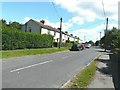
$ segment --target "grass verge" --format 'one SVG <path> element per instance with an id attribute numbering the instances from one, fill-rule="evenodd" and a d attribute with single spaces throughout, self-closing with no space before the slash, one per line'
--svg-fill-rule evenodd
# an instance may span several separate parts
<path id="1" fill-rule="evenodd" d="M 84 69 L 77 75 L 76 76 L 70 83 L 71 84 L 66 87 L 69 88 L 85 88 L 88 86 L 86 85 L 90 85 L 89 84 L 93 78 L 94 73 L 95 75 L 96 69 L 96 61 L 93 61 L 91 64 Z"/>
<path id="2" fill-rule="evenodd" d="M 43 49 L 33 49 L 19 50 L 14 50 L 4 51 L 0 52 L 2 53 L 2 58 L 5 58 L 16 57 L 30 55 L 43 54 L 48 54 L 57 52 L 62 51 L 68 50 L 69 48 L 70 47 L 66 47 L 62 48 L 51 48 L 47 49 L 49 48 Z"/>

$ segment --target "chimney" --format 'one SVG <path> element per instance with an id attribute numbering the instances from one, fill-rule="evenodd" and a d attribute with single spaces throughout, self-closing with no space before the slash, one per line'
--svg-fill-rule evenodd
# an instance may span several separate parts
<path id="1" fill-rule="evenodd" d="M 73 34 L 70 34 L 70 36 L 73 36 Z"/>
<path id="2" fill-rule="evenodd" d="M 69 32 L 65 31 L 66 34 L 69 34 L 67 33 Z"/>
<path id="3" fill-rule="evenodd" d="M 43 20 L 39 21 L 43 24 L 45 23 L 45 20 Z"/>

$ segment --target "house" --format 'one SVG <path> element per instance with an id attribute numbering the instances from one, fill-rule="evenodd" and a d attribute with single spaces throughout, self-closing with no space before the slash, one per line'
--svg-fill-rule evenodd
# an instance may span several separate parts
<path id="1" fill-rule="evenodd" d="M 82 41 L 78 36 L 78 42 L 81 43 L 82 43 Z"/>
<path id="2" fill-rule="evenodd" d="M 49 34 L 53 36 L 54 36 L 54 41 L 57 42 L 59 41 L 59 30 L 48 25 L 43 25 L 45 24 L 41 21 L 39 22 L 32 19 L 31 19 L 23 25 L 21 29 L 23 30 L 21 31 L 29 32 L 33 32 L 43 34 Z"/>
<path id="3" fill-rule="evenodd" d="M 53 36 L 54 38 L 54 42 L 59 42 L 60 32 L 60 30 L 48 25 L 43 24 L 46 22 L 43 20 L 42 20 L 39 22 L 35 20 L 31 19 L 23 25 L 21 29 L 23 30 L 21 31 L 28 32 L 33 32 L 43 34 L 49 34 Z M 68 32 L 63 32 L 62 30 L 62 35 L 61 40 L 62 42 L 66 42 L 67 40 L 74 41 L 79 40 L 77 39 L 74 37 L 73 38 L 73 34 L 69 35 Z"/>
<path id="4" fill-rule="evenodd" d="M 67 32 L 62 32 L 62 42 L 65 42 L 69 40 L 69 36 Z"/>
<path id="5" fill-rule="evenodd" d="M 74 42 L 74 38 L 73 34 L 70 34 L 69 36 L 69 40 L 72 42 Z"/>

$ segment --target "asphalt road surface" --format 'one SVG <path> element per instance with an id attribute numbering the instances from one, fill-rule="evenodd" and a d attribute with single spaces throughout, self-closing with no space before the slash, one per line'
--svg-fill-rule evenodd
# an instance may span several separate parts
<path id="1" fill-rule="evenodd" d="M 90 62 L 97 56 L 100 54 L 99 49 L 100 48 L 94 47 L 90 47 L 92 48 L 81 51 L 69 51 L 59 52 L 51 54 L 37 55 L 27 56 L 12 58 L 6 59 L 2 61 L 2 88 L 60 88 L 70 79 L 77 73 L 85 66 Z"/>

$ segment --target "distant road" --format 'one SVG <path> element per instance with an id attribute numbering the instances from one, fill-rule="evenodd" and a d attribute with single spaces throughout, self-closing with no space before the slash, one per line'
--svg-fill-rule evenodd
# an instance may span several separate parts
<path id="1" fill-rule="evenodd" d="M 92 48 L 81 51 L 67 51 L 50 54 L 40 55 L 24 56 L 22 57 L 10 58 L 2 61 L 2 82 L 3 88 L 59 88 L 64 84 L 70 79 L 79 71 L 93 59 L 100 54 L 100 53 L 97 47 L 92 47 Z"/>

